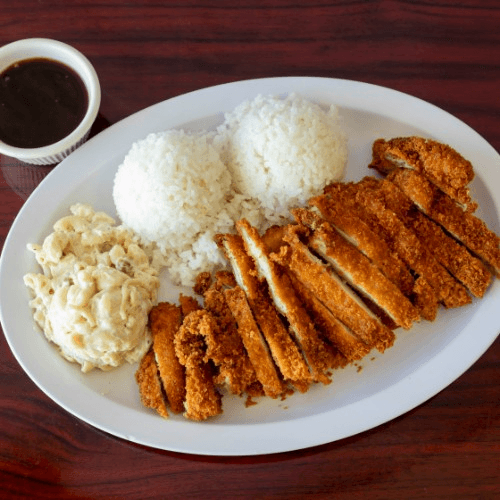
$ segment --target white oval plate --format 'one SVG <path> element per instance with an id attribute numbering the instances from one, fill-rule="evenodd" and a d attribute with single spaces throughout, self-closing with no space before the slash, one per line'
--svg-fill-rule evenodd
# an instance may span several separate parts
<path id="1" fill-rule="evenodd" d="M 500 156 L 481 136 L 455 117 L 424 101 L 389 89 L 363 83 L 335 79 L 291 77 L 244 81 L 204 89 L 165 101 L 135 114 L 105 130 L 71 155 L 49 174 L 23 206 L 8 235 L 0 262 L 0 316 L 6 338 L 19 363 L 36 384 L 60 406 L 91 425 L 121 438 L 160 449 L 203 455 L 252 455 L 295 450 L 338 440 L 380 425 L 410 410 L 439 392 L 467 370 L 494 341 L 499 330 L 500 283 L 496 281 L 482 300 L 459 310 L 441 310 L 435 323 L 423 322 L 408 332 L 398 332 L 395 346 L 382 355 L 370 353 L 360 364 L 335 373 L 333 383 L 328 386 L 318 385 L 305 394 L 295 394 L 284 401 L 261 399 L 257 405 L 246 408 L 244 398 L 225 396 L 223 400 L 224 414 L 207 422 L 193 423 L 178 415 L 165 420 L 141 405 L 134 377 L 136 366 L 124 366 L 112 372 L 82 374 L 77 366 L 62 359 L 34 326 L 23 275 L 38 268 L 33 255 L 25 249 L 28 242 L 42 242 L 56 220 L 66 214 L 72 202 L 86 202 L 116 217 L 112 196 L 112 184 L 115 171 L 133 142 L 143 138 L 149 133 L 175 127 L 196 130 L 213 127 L 222 121 L 222 113 L 231 110 L 242 101 L 260 94 L 283 94 L 294 92 L 323 105 L 334 103 L 339 107 L 349 139 L 349 161 L 346 180 L 357 180 L 370 173 L 367 168 L 371 155 L 371 145 L 375 139 L 417 134 L 450 144 L 473 163 L 477 174 L 471 188 L 481 207 L 479 214 L 494 231 L 499 232 L 499 193 L 492 187 L 500 185 Z M 161 293 L 164 299 L 175 298 L 178 294 L 164 277 Z"/>

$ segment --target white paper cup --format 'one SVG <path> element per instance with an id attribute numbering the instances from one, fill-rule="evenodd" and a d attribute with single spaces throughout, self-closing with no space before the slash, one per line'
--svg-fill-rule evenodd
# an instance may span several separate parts
<path id="1" fill-rule="evenodd" d="M 0 74 L 14 63 L 33 58 L 45 58 L 59 62 L 71 68 L 80 76 L 88 92 L 88 109 L 80 124 L 68 135 L 56 143 L 41 147 L 33 148 L 20 148 L 11 146 L 0 140 L 0 154 L 12 157 L 27 163 L 42 165 L 47 165 L 57 163 L 61 161 L 79 146 L 85 142 L 98 113 L 101 97 L 100 85 L 96 72 L 87 58 L 76 49 L 64 43 L 55 40 L 39 38 L 33 38 L 16 41 L 0 48 Z"/>

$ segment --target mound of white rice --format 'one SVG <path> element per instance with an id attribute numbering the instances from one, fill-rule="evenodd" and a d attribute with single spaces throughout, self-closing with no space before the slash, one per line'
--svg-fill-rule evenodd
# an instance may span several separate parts
<path id="1" fill-rule="evenodd" d="M 124 225 L 130 227 L 147 243 L 155 242 L 164 254 L 174 284 L 192 286 L 198 273 L 226 266 L 226 262 L 213 240 L 216 233 L 234 232 L 234 222 L 244 217 L 261 231 L 273 224 L 289 220 L 289 208 L 302 205 L 328 183 L 341 178 L 347 159 L 347 143 L 334 106 L 327 111 L 295 95 L 284 98 L 259 96 L 253 101 L 244 103 L 225 116 L 225 123 L 213 134 L 191 134 L 176 130 L 153 134 L 134 144 L 117 171 L 114 183 L 113 196 L 117 212 Z"/>
<path id="2" fill-rule="evenodd" d="M 347 142 L 340 123 L 337 108 L 332 105 L 326 112 L 319 106 L 302 98 L 295 93 L 283 99 L 276 96 L 259 96 L 252 101 L 245 102 L 226 115 L 224 124 L 219 128 L 215 143 L 221 151 L 222 158 L 230 170 L 235 189 L 247 197 L 258 199 L 262 206 L 281 216 L 287 216 L 289 206 L 301 206 L 328 183 L 342 178 L 347 158 Z"/>

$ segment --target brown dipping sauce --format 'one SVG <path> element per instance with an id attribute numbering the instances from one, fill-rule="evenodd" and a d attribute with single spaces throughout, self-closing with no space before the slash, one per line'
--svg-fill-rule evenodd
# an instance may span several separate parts
<path id="1" fill-rule="evenodd" d="M 79 75 L 69 67 L 56 61 L 44 58 L 34 58 L 18 62 L 10 66 L 0 74 L 0 140 L 11 146 L 22 148 L 34 148 L 46 146 L 57 142 L 65 137 L 78 126 L 86 114 L 89 99 L 87 90 Z"/>

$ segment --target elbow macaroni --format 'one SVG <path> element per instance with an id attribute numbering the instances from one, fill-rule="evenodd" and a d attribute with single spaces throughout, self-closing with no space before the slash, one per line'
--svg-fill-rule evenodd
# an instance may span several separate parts
<path id="1" fill-rule="evenodd" d="M 24 281 L 31 293 L 30 305 L 33 310 L 35 322 L 42 328 L 47 339 L 57 345 L 63 357 L 70 361 L 80 363 L 83 373 L 97 367 L 105 371 L 126 362 L 132 363 L 140 359 L 151 345 L 151 335 L 147 325 L 149 312 L 156 302 L 159 285 L 159 272 L 164 262 L 159 251 L 151 246 L 142 245 L 135 234 L 123 226 L 116 226 L 114 219 L 102 212 L 95 212 L 90 205 L 76 204 L 70 207 L 71 215 L 62 218 L 54 224 L 54 232 L 45 238 L 43 245 L 29 244 L 43 273 L 29 273 L 24 276 Z"/>

